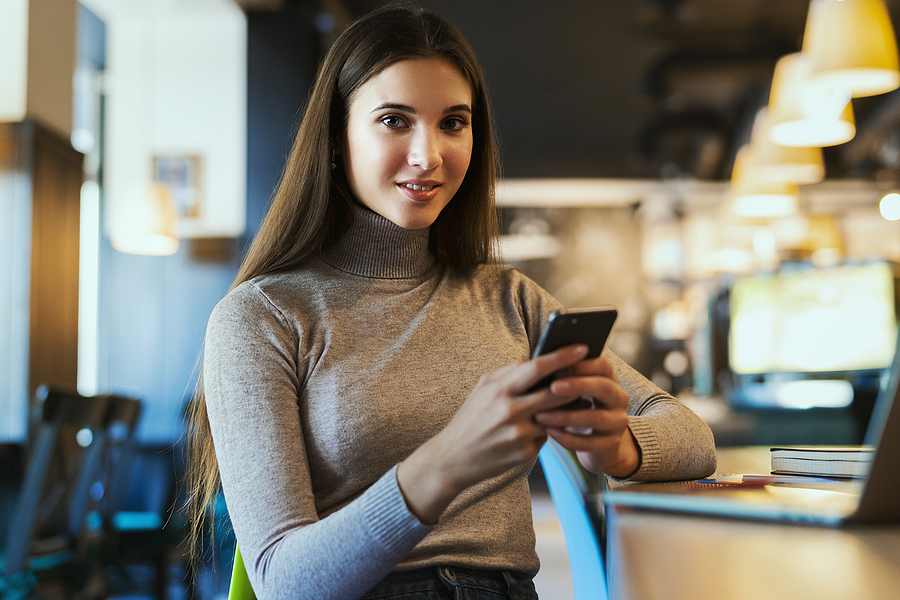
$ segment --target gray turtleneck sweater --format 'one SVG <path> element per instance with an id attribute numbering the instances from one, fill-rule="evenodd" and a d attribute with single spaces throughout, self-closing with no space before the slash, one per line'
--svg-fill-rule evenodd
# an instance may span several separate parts
<path id="1" fill-rule="evenodd" d="M 389 572 L 442 564 L 535 573 L 538 569 L 527 476 L 533 462 L 467 489 L 448 507 L 435 527 L 424 526 L 409 511 L 397 485 L 396 465 L 446 425 L 484 373 L 529 358 L 548 314 L 561 306 L 549 294 L 513 268 L 485 266 L 464 277 L 438 265 L 428 249 L 428 230 L 404 230 L 365 208 L 357 210 L 353 225 L 335 247 L 292 271 L 258 277 L 235 288 L 217 305 L 209 321 L 205 346 L 204 389 L 225 498 L 254 590 L 260 598 L 357 599 Z M 635 480 L 703 478 L 716 468 L 712 434 L 698 417 L 608 352 L 623 388 L 630 394 L 630 426 L 643 455 Z"/>

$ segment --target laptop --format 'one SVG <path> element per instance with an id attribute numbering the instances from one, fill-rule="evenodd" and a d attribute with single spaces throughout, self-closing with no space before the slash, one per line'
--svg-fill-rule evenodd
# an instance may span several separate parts
<path id="1" fill-rule="evenodd" d="M 644 509 L 761 520 L 835 526 L 851 523 L 900 522 L 900 397 L 900 334 L 898 334 L 897 347 L 889 374 L 880 390 L 867 428 L 864 445 L 876 448 L 867 473 L 863 476 L 852 480 L 833 480 L 801 476 L 787 477 L 751 475 L 739 475 L 699 481 L 655 483 L 628 483 L 612 486 L 603 495 L 603 502 L 608 506 L 626 506 Z"/>

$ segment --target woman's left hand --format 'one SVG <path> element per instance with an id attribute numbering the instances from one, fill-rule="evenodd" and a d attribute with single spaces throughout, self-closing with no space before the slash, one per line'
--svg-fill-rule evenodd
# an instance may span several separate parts
<path id="1" fill-rule="evenodd" d="M 640 465 L 640 455 L 637 444 L 628 426 L 628 416 L 626 411 L 629 400 L 627 393 L 620 387 L 610 362 L 604 358 L 600 357 L 582 361 L 558 375 L 551 385 L 551 390 L 555 395 L 569 397 L 577 395 L 590 400 L 592 407 L 554 410 L 535 413 L 535 420 L 546 427 L 548 435 L 565 447 L 576 452 L 581 463 L 589 470 L 622 478 L 626 478 L 636 472 Z"/>

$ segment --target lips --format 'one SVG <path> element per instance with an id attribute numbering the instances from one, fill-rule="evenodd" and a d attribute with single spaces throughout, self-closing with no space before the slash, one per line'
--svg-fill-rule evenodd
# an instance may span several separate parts
<path id="1" fill-rule="evenodd" d="M 404 195 L 413 201 L 422 202 L 432 200 L 438 193 L 441 187 L 441 183 L 431 181 L 398 182 L 397 186 Z"/>

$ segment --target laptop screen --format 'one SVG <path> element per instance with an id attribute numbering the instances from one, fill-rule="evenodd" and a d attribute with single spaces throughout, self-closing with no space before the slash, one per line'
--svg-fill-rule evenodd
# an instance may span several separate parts
<path id="1" fill-rule="evenodd" d="M 897 473 L 900 468 L 900 398 L 900 335 L 898 335 L 898 342 L 891 368 L 880 391 L 867 431 L 865 443 L 876 448 L 857 514 L 859 521 L 897 520 L 900 494 L 900 478 Z"/>

